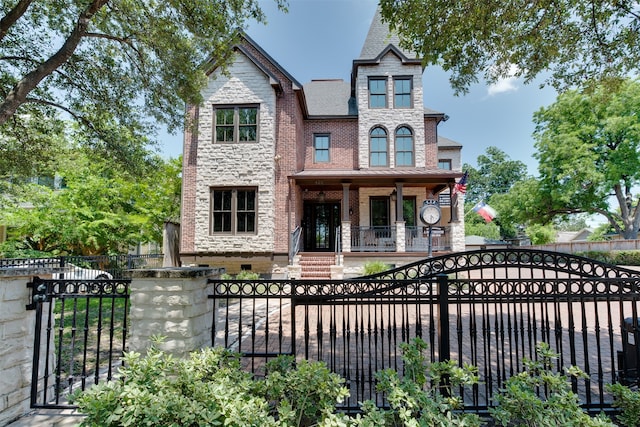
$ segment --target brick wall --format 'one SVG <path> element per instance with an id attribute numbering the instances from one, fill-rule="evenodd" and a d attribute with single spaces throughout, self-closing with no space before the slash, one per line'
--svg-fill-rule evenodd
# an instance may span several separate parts
<path id="1" fill-rule="evenodd" d="M 351 119 L 347 120 L 306 120 L 304 136 L 305 169 L 353 169 L 357 167 L 358 157 L 358 123 L 357 119 Z M 314 163 L 314 134 L 330 134 L 330 151 L 329 149 L 330 161 L 327 163 Z"/>

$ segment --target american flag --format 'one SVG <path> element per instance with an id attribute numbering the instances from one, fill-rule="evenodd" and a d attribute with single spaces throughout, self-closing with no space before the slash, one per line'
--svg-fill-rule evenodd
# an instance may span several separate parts
<path id="1" fill-rule="evenodd" d="M 458 183 L 456 183 L 453 189 L 453 195 L 458 194 L 456 193 L 464 194 L 466 193 L 466 189 L 467 187 L 466 183 L 468 175 L 468 171 L 467 173 L 466 171 Z"/>

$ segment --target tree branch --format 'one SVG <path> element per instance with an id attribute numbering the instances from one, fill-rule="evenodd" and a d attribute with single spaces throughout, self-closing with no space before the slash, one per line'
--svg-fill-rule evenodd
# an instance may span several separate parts
<path id="1" fill-rule="evenodd" d="M 13 115 L 20 105 L 24 103 L 28 95 L 43 79 L 51 74 L 69 59 L 74 53 L 83 37 L 86 35 L 89 24 L 94 15 L 110 0 L 93 0 L 81 14 L 78 19 L 75 27 L 62 46 L 58 51 L 47 60 L 25 76 L 12 89 L 0 105 L 0 125 L 4 124 L 8 118 Z"/>
<path id="2" fill-rule="evenodd" d="M 33 0 L 20 0 L 0 21 L 0 42 L 5 37 L 9 30 L 26 11 L 29 6 Z"/>

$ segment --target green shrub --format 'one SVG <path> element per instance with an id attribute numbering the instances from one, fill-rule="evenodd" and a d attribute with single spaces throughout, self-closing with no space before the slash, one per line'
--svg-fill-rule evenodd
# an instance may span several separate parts
<path id="1" fill-rule="evenodd" d="M 277 426 L 276 420 L 270 415 L 268 402 L 255 392 L 256 387 L 249 374 L 240 371 L 238 356 L 227 350 L 216 348 L 192 353 L 189 359 L 176 359 L 152 346 L 145 357 L 135 352 L 125 353 L 125 365 L 121 370 L 122 380 L 100 383 L 81 393 L 72 396 L 73 403 L 77 404 L 80 412 L 86 415 L 82 426 L 212 426 L 216 425 L 237 426 Z"/>
<path id="2" fill-rule="evenodd" d="M 606 390 L 612 394 L 614 398 L 614 407 L 621 408 L 621 413 L 616 416 L 616 418 L 623 426 L 630 427 L 635 427 L 640 425 L 640 391 L 633 391 L 628 387 L 621 384 L 611 384 L 606 386 Z"/>
<path id="3" fill-rule="evenodd" d="M 328 416 L 321 426 L 426 426 L 481 426 L 483 421 L 476 415 L 453 411 L 462 409 L 462 399 L 451 394 L 452 389 L 456 387 L 476 384 L 478 380 L 476 368 L 471 366 L 460 367 L 453 361 L 429 363 L 425 355 L 427 345 L 421 338 L 415 338 L 409 343 L 400 344 L 403 355 L 404 367 L 404 376 L 401 378 L 396 371 L 389 369 L 376 372 L 377 390 L 386 394 L 390 409 L 380 409 L 371 401 L 364 402 L 361 407 L 363 414 L 352 418 L 341 415 Z"/>
<path id="4" fill-rule="evenodd" d="M 241 270 L 235 277 L 230 274 L 226 273 L 224 273 L 220 275 L 220 279 L 225 280 L 230 280 L 234 279 L 241 280 L 256 280 L 260 279 L 260 275 L 257 273 L 253 272 L 249 270 Z"/>
<path id="5" fill-rule="evenodd" d="M 369 261 L 364 264 L 364 274 L 365 276 L 381 273 L 386 271 L 390 269 L 390 266 L 381 261 Z"/>
<path id="6" fill-rule="evenodd" d="M 635 251 L 632 250 L 628 251 L 593 251 L 577 252 L 576 255 L 577 255 L 593 259 L 599 261 L 615 265 L 628 266 L 640 266 L 640 251 Z"/>
<path id="7" fill-rule="evenodd" d="M 603 415 L 592 418 L 580 408 L 578 396 L 571 391 L 570 378 L 587 376 L 577 367 L 572 367 L 565 369 L 565 373 L 557 373 L 553 371 L 554 364 L 559 355 L 551 350 L 547 343 L 539 343 L 536 347 L 537 360 L 524 360 L 525 371 L 511 377 L 505 382 L 505 386 L 495 398 L 497 406 L 488 410 L 498 426 L 510 426 L 553 427 L 559 426 L 568 427 L 613 426 L 612 422 Z M 542 394 L 541 398 L 538 393 Z"/>
<path id="8" fill-rule="evenodd" d="M 269 402 L 276 402 L 275 409 L 277 413 L 278 420 L 286 426 L 311 426 L 322 420 L 326 415 L 334 413 L 336 404 L 342 402 L 349 394 L 348 390 L 344 385 L 344 379 L 330 371 L 324 362 L 309 362 L 305 360 L 296 363 L 293 356 L 280 356 L 267 364 L 267 374 L 263 384 L 264 395 Z"/>

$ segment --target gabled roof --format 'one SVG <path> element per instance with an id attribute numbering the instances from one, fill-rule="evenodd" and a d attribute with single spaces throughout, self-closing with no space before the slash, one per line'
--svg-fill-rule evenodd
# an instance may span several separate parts
<path id="1" fill-rule="evenodd" d="M 419 59 L 415 53 L 400 48 L 400 39 L 395 33 L 391 33 L 387 24 L 382 21 L 381 11 L 378 5 L 360 55 L 359 60 L 371 60 L 377 58 L 391 45 L 395 48 L 394 50 L 406 59 Z"/>
<path id="2" fill-rule="evenodd" d="M 304 85 L 304 90 L 307 103 L 308 112 L 310 116 L 344 116 L 357 115 L 357 109 L 355 105 L 355 100 L 352 100 L 350 84 L 340 79 L 328 79 L 326 80 L 314 80 Z"/>
<path id="3" fill-rule="evenodd" d="M 438 147 L 443 148 L 461 148 L 462 144 L 442 136 L 438 135 L 437 139 L 437 143 Z"/>

